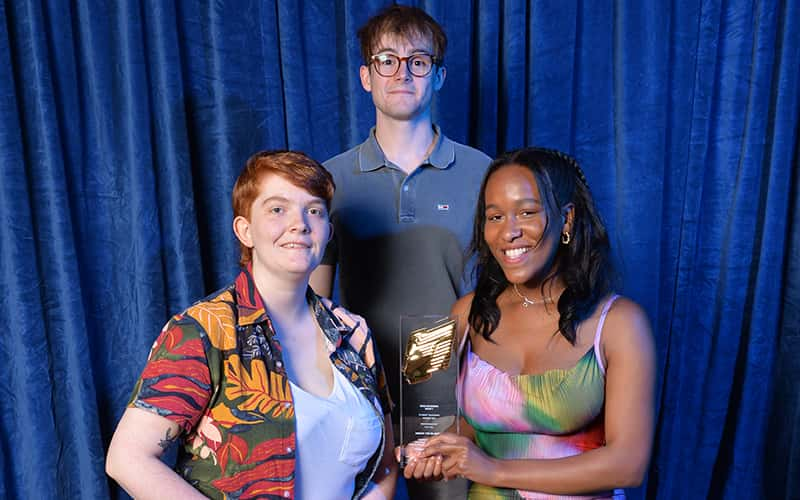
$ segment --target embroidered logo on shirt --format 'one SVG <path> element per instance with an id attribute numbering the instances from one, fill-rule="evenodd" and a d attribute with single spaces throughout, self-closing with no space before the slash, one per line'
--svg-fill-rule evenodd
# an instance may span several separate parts
<path id="1" fill-rule="evenodd" d="M 449 211 L 450 206 L 449 205 L 449 204 L 448 204 L 441 203 L 437 204 L 437 210 L 440 211 Z"/>

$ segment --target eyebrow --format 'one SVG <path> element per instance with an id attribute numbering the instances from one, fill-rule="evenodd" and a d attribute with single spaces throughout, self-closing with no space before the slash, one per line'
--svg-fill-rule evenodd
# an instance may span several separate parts
<path id="1" fill-rule="evenodd" d="M 284 196 L 279 195 L 275 195 L 263 199 L 260 205 L 264 205 L 268 203 L 273 201 L 289 203 L 292 201 Z M 313 197 L 306 205 L 312 205 L 314 204 L 325 205 L 325 201 L 321 198 L 317 197 Z"/>
<path id="2" fill-rule="evenodd" d="M 397 54 L 399 54 L 400 51 L 394 48 L 388 47 L 381 47 L 376 50 L 375 54 L 378 54 L 386 52 L 391 52 Z M 414 54 L 424 53 L 427 54 L 432 54 L 432 51 L 422 48 L 415 48 L 417 47 L 411 49 L 409 53 L 413 55 Z"/>
<path id="3" fill-rule="evenodd" d="M 515 203 L 517 206 L 526 203 L 531 203 L 539 205 L 543 205 L 541 201 L 535 198 L 526 198 L 518 200 Z M 487 210 L 491 208 L 498 208 L 498 206 L 494 204 L 487 204 L 485 208 L 485 210 Z"/>

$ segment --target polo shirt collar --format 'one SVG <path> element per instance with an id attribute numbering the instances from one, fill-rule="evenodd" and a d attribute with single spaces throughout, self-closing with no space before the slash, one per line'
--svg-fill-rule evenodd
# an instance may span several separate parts
<path id="1" fill-rule="evenodd" d="M 389 161 L 386 158 L 377 141 L 375 134 L 376 127 L 372 127 L 367 140 L 359 148 L 358 162 L 360 171 L 365 172 L 373 171 L 388 165 Z M 434 124 L 434 130 L 437 137 L 437 142 L 428 158 L 423 161 L 423 164 L 428 164 L 439 169 L 446 169 L 455 159 L 455 144 L 449 139 L 442 134 L 440 128 Z"/>

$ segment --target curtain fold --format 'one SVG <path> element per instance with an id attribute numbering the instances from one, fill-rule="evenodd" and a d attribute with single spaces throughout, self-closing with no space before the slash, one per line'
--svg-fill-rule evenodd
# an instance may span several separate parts
<path id="1" fill-rule="evenodd" d="M 245 160 L 257 150 L 293 148 L 324 160 L 361 142 L 374 122 L 374 109 L 357 76 L 362 61 L 355 30 L 389 1 L 162 1 L 150 0 L 51 2 L 14 0 L 0 3 L 0 274 L 5 290 L 0 313 L 9 326 L 0 338 L 0 366 L 6 367 L 0 400 L 0 498 L 107 498 L 125 495 L 104 474 L 104 452 L 153 341 L 168 317 L 230 281 L 237 269 L 238 247 L 231 229 L 230 189 Z M 623 293 L 642 304 L 652 321 L 658 353 L 659 391 L 655 443 L 647 484 L 628 492 L 631 498 L 796 498 L 800 489 L 796 472 L 800 459 L 800 356 L 798 154 L 800 143 L 800 1 L 676 0 L 665 3 L 520 0 L 418 1 L 448 32 L 447 78 L 433 105 L 434 120 L 448 136 L 493 154 L 527 144 L 567 150 L 579 159 L 610 232 Z"/>

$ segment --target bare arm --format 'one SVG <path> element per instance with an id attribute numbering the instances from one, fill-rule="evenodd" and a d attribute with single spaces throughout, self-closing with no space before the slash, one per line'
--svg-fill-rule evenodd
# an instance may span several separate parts
<path id="1" fill-rule="evenodd" d="M 461 475 L 476 482 L 493 486 L 537 491 L 555 494 L 574 494 L 608 490 L 619 487 L 628 487 L 640 484 L 648 465 L 652 443 L 654 410 L 655 351 L 648 319 L 639 306 L 627 299 L 620 299 L 609 313 L 604 328 L 603 345 L 607 360 L 605 422 L 606 445 L 579 455 L 558 459 L 499 460 L 487 456 L 468 439 L 450 434 L 433 438 L 426 449 L 428 455 L 442 454 L 446 457 L 443 466 L 446 477 Z"/>
<path id="2" fill-rule="evenodd" d="M 323 264 L 318 266 L 312 273 L 309 279 L 309 284 L 316 294 L 325 297 L 330 298 L 332 294 L 333 283 L 336 269 L 334 265 Z"/>
<path id="3" fill-rule="evenodd" d="M 205 498 L 201 493 L 190 485 L 174 471 L 161 461 L 160 457 L 166 449 L 178 436 L 179 426 L 166 418 L 139 408 L 127 408 L 123 415 L 112 438 L 106 462 L 106 473 L 119 483 L 130 496 L 139 499 L 169 499 L 173 498 L 200 499 Z"/>

